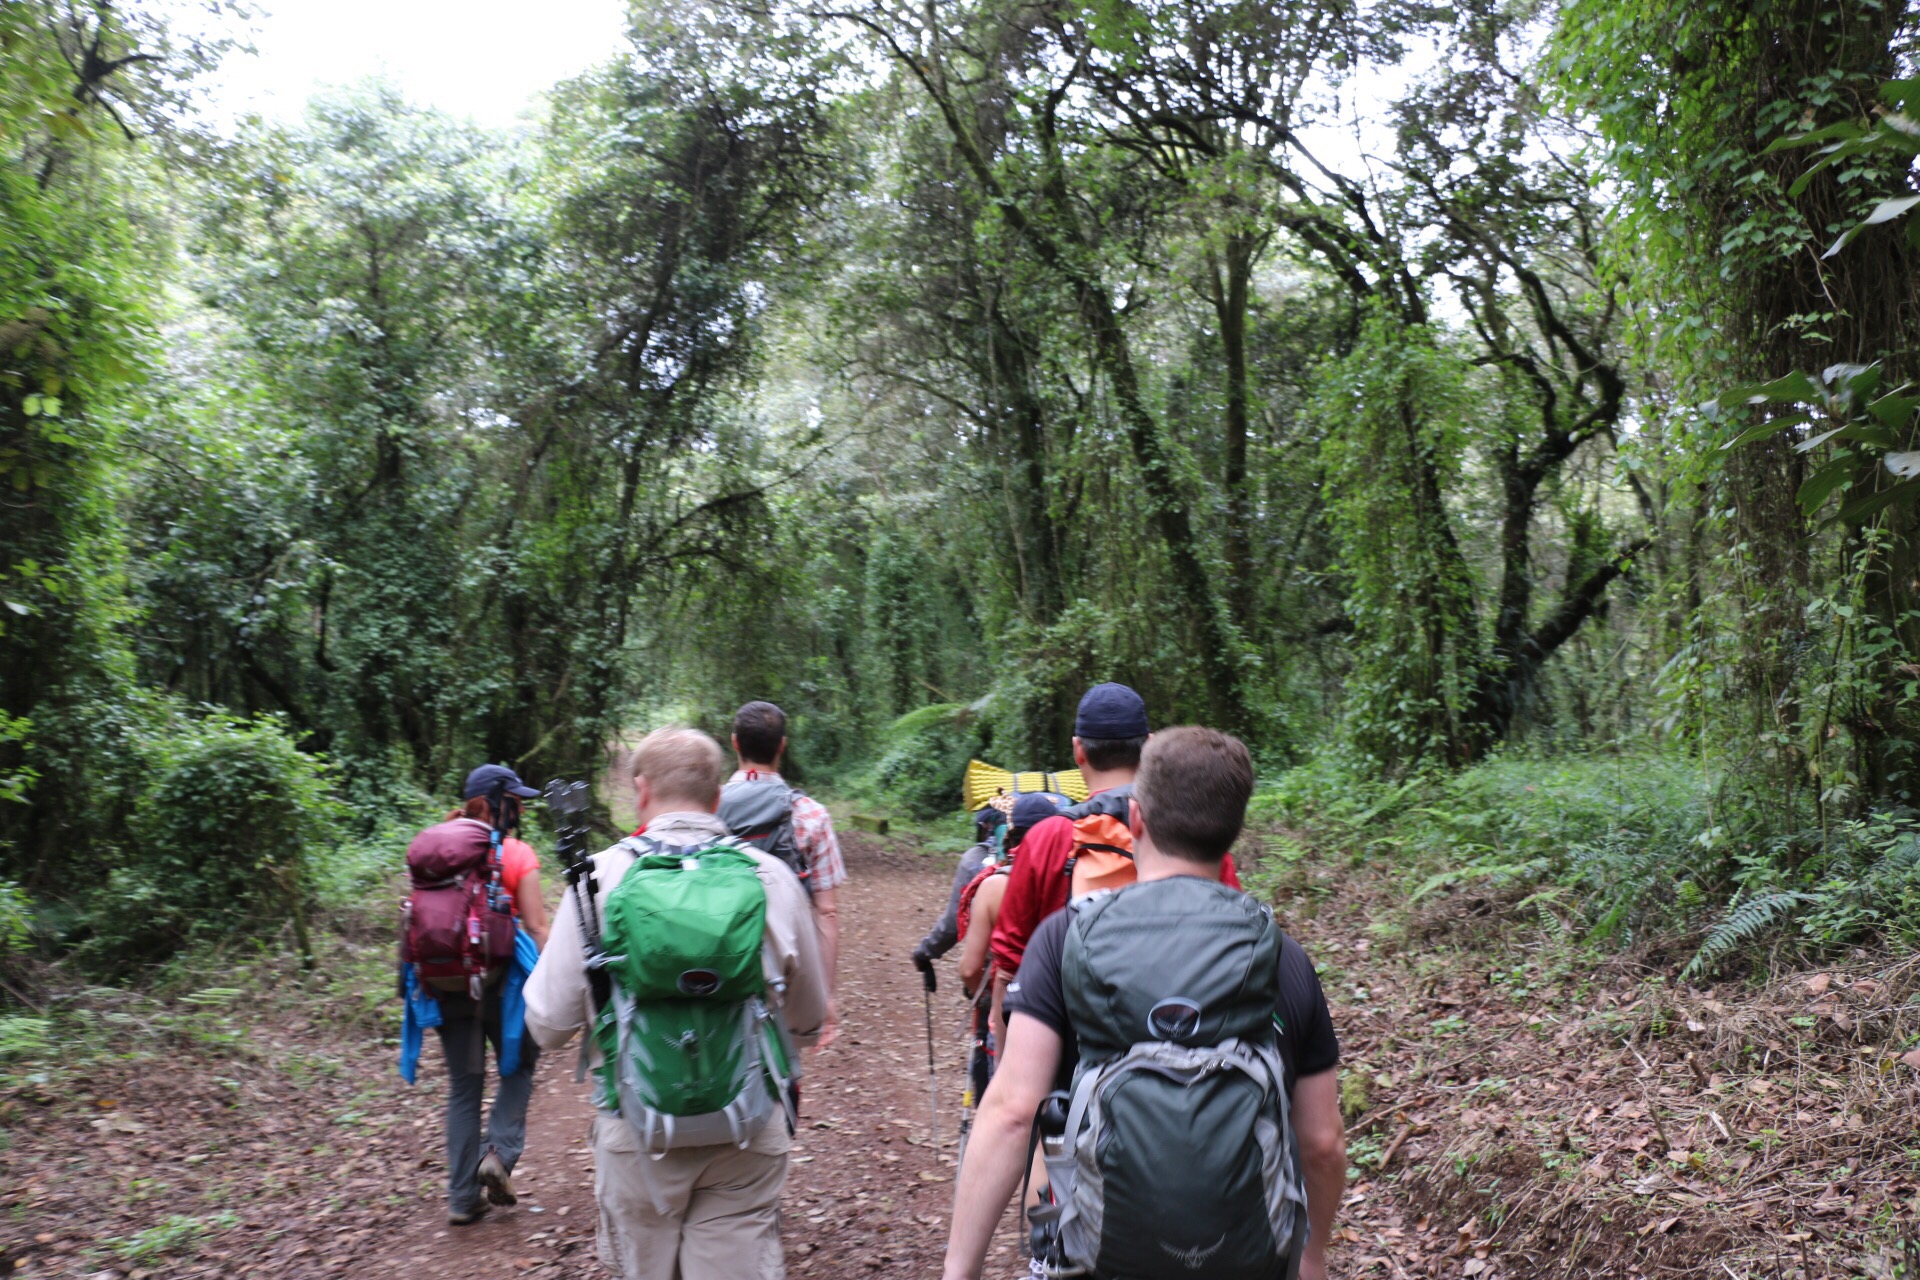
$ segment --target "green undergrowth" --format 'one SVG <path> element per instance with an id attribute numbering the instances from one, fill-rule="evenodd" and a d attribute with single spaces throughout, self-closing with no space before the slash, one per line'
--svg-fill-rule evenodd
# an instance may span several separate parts
<path id="1" fill-rule="evenodd" d="M 67 1084 L 103 1067 L 144 1061 L 169 1062 L 183 1054 L 193 1058 L 267 1063 L 296 1071 L 300 1064 L 268 1046 L 261 1028 L 274 1023 L 321 1025 L 335 1039 L 390 1042 L 399 1031 L 390 940 L 328 938 L 321 942 L 313 969 L 304 968 L 294 956 L 261 951 L 243 959 L 203 948 L 151 973 L 141 987 L 48 984 L 31 1007 L 16 1002 L 0 1014 L 0 1100 L 17 1093 L 54 1099 L 67 1093 Z"/>
<path id="2" fill-rule="evenodd" d="M 1387 778 L 1340 753 L 1327 751 L 1263 786 L 1254 814 L 1291 830 L 1316 849 L 1390 858 L 1405 871 L 1411 906 L 1464 888 L 1501 895 L 1509 912 L 1535 913 L 1572 937 L 1614 948 L 1673 941 L 1689 977 L 1704 974 L 1773 943 L 1809 954 L 1870 939 L 1908 946 L 1920 941 L 1920 813 L 1893 811 L 1817 824 L 1781 824 L 1774 807 L 1743 791 L 1740 779 L 1703 776 L 1697 763 L 1653 752 L 1538 758 L 1506 755 L 1456 773 Z"/>
<path id="3" fill-rule="evenodd" d="M 89 981 L 144 987 L 183 956 L 212 956 L 217 963 L 247 962 L 257 955 L 290 953 L 309 961 L 330 935 L 362 929 L 368 904 L 395 869 L 410 834 L 441 813 L 386 760 L 338 761 L 303 751 L 286 722 L 273 717 L 241 718 L 159 697 L 143 700 L 128 721 L 92 798 L 99 824 L 83 861 L 84 872 L 55 877 L 36 873 L 19 884 L 0 877 L 0 979 L 17 988 L 32 986 L 26 972 L 52 964 Z"/>
<path id="4" fill-rule="evenodd" d="M 903 820 L 940 825 L 956 813 L 967 762 L 986 748 L 985 723 L 974 705 L 959 703 L 944 703 L 920 708 L 897 719 L 883 732 L 872 764 L 847 774 L 840 789 L 857 804 L 884 812 L 892 822 Z"/>

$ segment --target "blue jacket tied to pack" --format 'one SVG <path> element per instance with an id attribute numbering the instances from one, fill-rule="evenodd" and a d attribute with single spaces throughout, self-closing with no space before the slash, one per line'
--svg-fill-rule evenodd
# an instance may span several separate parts
<path id="1" fill-rule="evenodd" d="M 524 985 L 539 958 L 538 946 L 524 929 L 516 929 L 514 958 L 503 980 L 501 995 L 501 1041 L 498 1066 L 500 1076 L 514 1075 L 518 1070 L 525 1031 Z M 439 1002 L 432 990 L 421 985 L 411 962 L 402 965 L 404 1009 L 398 1071 L 409 1084 L 415 1083 L 425 1030 L 441 1026 L 443 1017 Z"/>

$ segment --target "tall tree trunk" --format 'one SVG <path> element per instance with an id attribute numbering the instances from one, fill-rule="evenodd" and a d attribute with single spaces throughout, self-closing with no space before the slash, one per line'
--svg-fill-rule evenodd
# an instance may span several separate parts
<path id="1" fill-rule="evenodd" d="M 1247 322 L 1252 269 L 1259 242 L 1252 236 L 1232 232 L 1214 269 L 1213 299 L 1221 337 L 1225 382 L 1225 427 L 1223 484 L 1226 500 L 1224 551 L 1227 568 L 1226 599 L 1235 622 L 1244 628 L 1251 621 L 1253 588 L 1250 543 L 1252 506 L 1248 475 L 1248 449 L 1250 433 L 1250 395 L 1247 352 Z"/>
<path id="2" fill-rule="evenodd" d="M 1020 567 L 1022 604 L 1029 618 L 1050 624 L 1064 608 L 1065 600 L 1048 483 L 1044 411 L 1035 393 L 1028 337 L 1002 312 L 997 295 L 986 303 L 990 327 L 988 341 L 994 398 L 990 417 L 1013 461 L 1003 471 L 1012 509 L 1011 525 Z"/>

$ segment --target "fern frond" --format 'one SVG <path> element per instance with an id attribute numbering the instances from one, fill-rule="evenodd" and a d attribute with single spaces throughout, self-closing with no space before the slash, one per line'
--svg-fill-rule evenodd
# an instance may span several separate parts
<path id="1" fill-rule="evenodd" d="M 1798 907 L 1812 900 L 1814 895 L 1796 890 L 1761 895 L 1738 905 L 1710 932 L 1697 953 L 1682 972 L 1682 980 L 1690 979 L 1716 965 L 1719 961 L 1790 915 Z"/>
<path id="2" fill-rule="evenodd" d="M 1408 902 L 1417 903 L 1436 890 L 1464 881 L 1487 879 L 1497 886 L 1521 879 L 1541 879 L 1550 873 L 1553 864 L 1549 858 L 1540 857 L 1517 863 L 1500 861 L 1496 856 L 1442 871 L 1427 878 L 1415 889 Z"/>

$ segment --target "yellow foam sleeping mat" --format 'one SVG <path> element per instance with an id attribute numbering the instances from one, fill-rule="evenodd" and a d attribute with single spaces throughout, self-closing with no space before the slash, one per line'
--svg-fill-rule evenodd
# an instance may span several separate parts
<path id="1" fill-rule="evenodd" d="M 1085 801 L 1090 793 L 1082 773 L 1077 768 L 1055 772 L 1039 771 L 1011 772 L 974 759 L 969 761 L 964 775 L 963 792 L 967 809 L 976 812 L 998 797 L 1037 792 L 1057 792 L 1076 802 Z"/>

